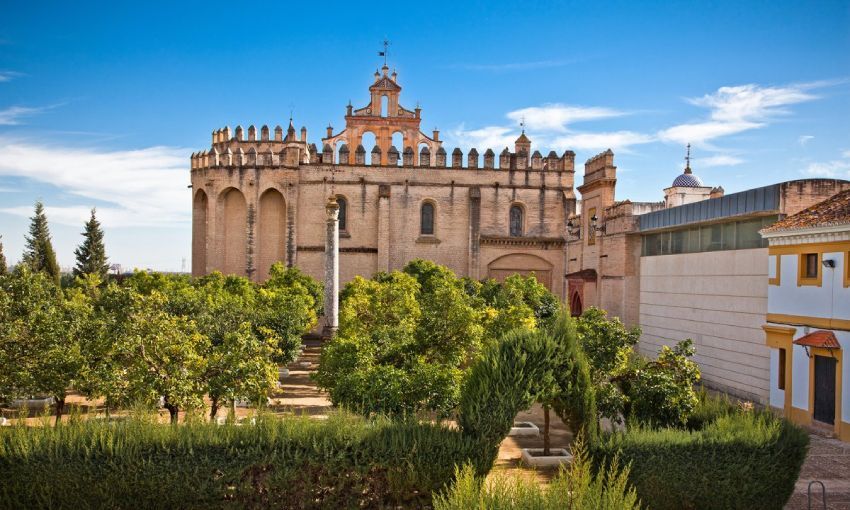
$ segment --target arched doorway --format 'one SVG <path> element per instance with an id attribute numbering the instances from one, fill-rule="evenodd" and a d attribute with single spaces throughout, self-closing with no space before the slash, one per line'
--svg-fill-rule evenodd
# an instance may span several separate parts
<path id="1" fill-rule="evenodd" d="M 583 312 L 581 297 L 578 292 L 574 292 L 570 300 L 570 314 L 575 317 L 580 316 Z"/>

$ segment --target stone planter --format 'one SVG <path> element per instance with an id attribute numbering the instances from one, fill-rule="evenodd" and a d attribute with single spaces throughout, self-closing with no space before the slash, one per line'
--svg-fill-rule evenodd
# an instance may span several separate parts
<path id="1" fill-rule="evenodd" d="M 284 378 L 289 376 L 291 374 L 290 373 L 289 369 L 284 367 L 285 368 L 279 368 L 278 372 L 279 374 L 279 378 Z"/>
<path id="2" fill-rule="evenodd" d="M 311 362 L 307 361 L 300 361 L 302 362 L 298 362 L 297 365 L 300 368 L 305 369 L 309 369 L 311 366 Z"/>
<path id="3" fill-rule="evenodd" d="M 10 407 L 14 409 L 19 409 L 25 407 L 28 409 L 45 409 L 56 403 L 54 397 L 43 397 L 41 398 L 17 399 L 11 401 Z"/>
<path id="4" fill-rule="evenodd" d="M 511 428 L 507 436 L 535 436 L 535 437 L 539 435 L 539 429 L 534 423 L 530 422 L 515 422 Z"/>
<path id="5" fill-rule="evenodd" d="M 543 448 L 522 448 L 522 462 L 526 465 L 534 467 L 547 467 L 570 463 L 573 457 L 565 448 L 550 448 L 550 456 L 542 456 Z"/>

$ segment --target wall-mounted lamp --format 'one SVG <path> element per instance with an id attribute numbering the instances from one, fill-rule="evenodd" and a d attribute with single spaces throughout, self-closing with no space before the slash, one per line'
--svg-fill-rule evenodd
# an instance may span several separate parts
<path id="1" fill-rule="evenodd" d="M 827 268 L 835 268 L 835 260 L 831 259 L 825 259 L 822 261 L 822 265 Z"/>
<path id="2" fill-rule="evenodd" d="M 595 230 L 604 234 L 606 230 L 606 226 L 602 225 L 601 227 L 597 227 L 597 223 L 598 219 L 596 215 L 594 214 L 591 218 L 591 228 Z"/>

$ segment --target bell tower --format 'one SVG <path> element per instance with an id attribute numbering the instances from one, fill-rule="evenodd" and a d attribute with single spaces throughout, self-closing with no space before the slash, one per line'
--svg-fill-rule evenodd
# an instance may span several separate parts
<path id="1" fill-rule="evenodd" d="M 346 128 L 335 135 L 329 125 L 327 137 L 322 139 L 323 145 L 329 146 L 333 151 L 343 143 L 348 147 L 347 160 L 336 162 L 340 164 L 354 164 L 357 150 L 365 133 L 370 132 L 375 135 L 377 151 L 374 147 L 364 147 L 365 153 L 373 153 L 378 161 L 376 153 L 380 153 L 380 165 L 389 165 L 389 152 L 393 148 L 392 138 L 395 133 L 401 133 L 403 140 L 403 147 L 394 147 L 399 154 L 410 148 L 413 153 L 413 166 L 419 166 L 419 154 L 418 147 L 422 144 L 427 145 L 430 154 L 436 154 L 443 144 L 438 138 L 438 131 L 434 130 L 434 137 L 429 137 L 420 130 L 421 118 L 421 110 L 418 106 L 411 111 L 400 104 L 401 87 L 398 83 L 398 74 L 394 69 L 391 74 L 385 61 L 380 71 L 375 71 L 373 84 L 369 87 L 370 103 L 356 110 L 350 104 L 347 108 L 345 118 Z M 378 53 L 386 58 L 386 45 L 385 51 Z M 386 97 L 386 108 L 382 107 Z"/>

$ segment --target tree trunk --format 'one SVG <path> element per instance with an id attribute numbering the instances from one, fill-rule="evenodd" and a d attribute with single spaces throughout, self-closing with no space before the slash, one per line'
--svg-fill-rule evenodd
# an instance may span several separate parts
<path id="1" fill-rule="evenodd" d="M 55 411 L 56 415 L 55 421 L 55 425 L 59 425 L 64 409 L 65 401 L 64 397 L 62 398 L 56 398 L 56 407 Z"/>
<path id="2" fill-rule="evenodd" d="M 179 411 L 179 407 L 175 405 L 170 404 L 166 398 L 164 403 L 164 407 L 169 411 L 170 417 L 170 424 L 177 424 L 178 422 Z"/>
<path id="3" fill-rule="evenodd" d="M 544 412 L 544 422 L 543 445 L 543 456 L 550 456 L 550 408 L 547 404 L 543 406 Z"/>
<path id="4" fill-rule="evenodd" d="M 215 420 L 219 407 L 219 405 L 218 398 L 211 398 L 211 405 L 210 418 L 213 422 Z"/>

